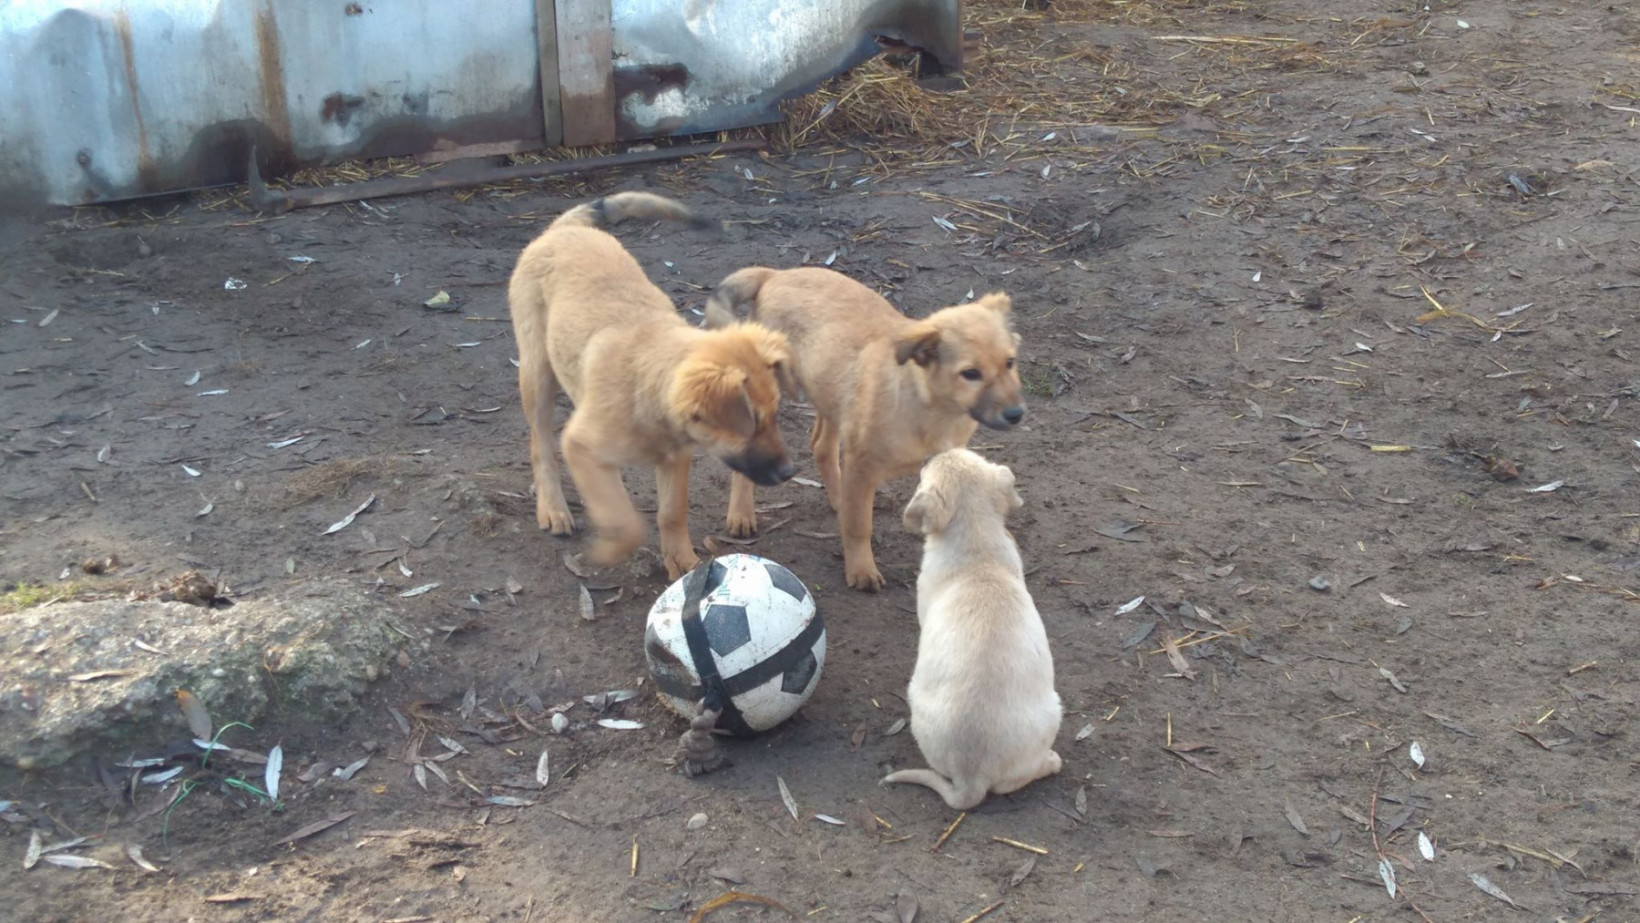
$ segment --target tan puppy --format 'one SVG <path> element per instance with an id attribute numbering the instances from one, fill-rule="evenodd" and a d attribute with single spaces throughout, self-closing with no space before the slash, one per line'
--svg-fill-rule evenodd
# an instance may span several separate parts
<path id="1" fill-rule="evenodd" d="M 926 536 L 917 598 L 920 629 L 917 661 L 907 696 L 911 711 L 911 731 L 930 769 L 901 770 L 882 781 L 920 784 L 935 790 L 955 810 L 977 807 L 988 793 L 1005 794 L 1060 771 L 1063 762 L 1052 746 L 1062 719 L 1061 701 L 1054 688 L 1053 663 L 1043 623 L 1025 585 L 1020 554 L 1004 523 L 1008 513 L 1022 506 L 1011 471 L 963 448 L 936 455 L 923 469 L 919 487 L 903 514 L 905 527 Z"/>
<path id="2" fill-rule="evenodd" d="M 818 413 L 811 439 L 816 464 L 840 525 L 848 586 L 874 592 L 884 585 L 871 549 L 873 500 L 883 482 L 914 473 L 930 455 L 966 444 L 980 423 L 998 430 L 1015 427 L 1025 415 L 1016 363 L 1018 337 L 1009 329 L 1010 299 L 1003 293 L 988 294 L 973 303 L 942 309 L 924 320 L 910 320 L 872 290 L 834 271 L 814 267 L 782 271 L 751 266 L 725 278 L 706 307 L 707 326 L 724 327 L 734 322 L 733 306 L 750 302 L 754 320 L 786 335 L 792 344 L 796 380 Z M 756 526 L 752 483 L 740 477 L 732 478 L 727 528 L 736 537 L 753 534 Z"/>
<path id="3" fill-rule="evenodd" d="M 596 226 L 634 217 L 698 222 L 682 204 L 649 193 L 625 192 L 576 207 L 558 218 L 522 252 L 509 284 L 509 305 L 520 355 L 519 387 L 528 424 L 539 528 L 564 535 L 576 527 L 562 493 L 551 440 L 556 394 L 560 385 L 576 405 L 561 434 L 563 455 L 597 537 L 588 557 L 599 566 L 625 560 L 645 539 L 646 529 L 621 480 L 622 466 L 653 465 L 657 469 L 658 525 L 663 559 L 672 580 L 691 570 L 698 562 L 688 531 L 688 475 L 694 450 L 701 449 L 758 483 L 773 486 L 796 473 L 775 420 L 789 348 L 785 337 L 753 323 L 709 331 L 692 328 L 617 239 Z"/>

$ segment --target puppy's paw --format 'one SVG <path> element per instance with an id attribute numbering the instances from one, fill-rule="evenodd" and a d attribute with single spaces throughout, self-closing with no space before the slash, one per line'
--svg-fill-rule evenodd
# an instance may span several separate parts
<path id="1" fill-rule="evenodd" d="M 751 538 L 757 534 L 757 522 L 755 513 L 740 515 L 731 512 L 726 518 L 726 526 L 728 535 L 735 538 Z"/>
<path id="2" fill-rule="evenodd" d="M 845 566 L 845 572 L 847 584 L 850 588 L 869 593 L 876 593 L 884 587 L 885 580 L 873 563 L 862 566 Z"/>
<path id="3" fill-rule="evenodd" d="M 594 542 L 586 554 L 587 560 L 597 567 L 609 567 L 625 562 L 642 543 L 643 533 L 641 528 L 634 533 L 629 533 L 629 530 L 621 530 L 612 534 L 600 535 Z"/>
<path id="4" fill-rule="evenodd" d="M 536 514 L 539 529 L 554 535 L 568 535 L 575 531 L 575 523 L 573 515 L 566 509 L 553 509 L 544 504 L 538 503 Z"/>
<path id="5" fill-rule="evenodd" d="M 1061 756 L 1055 751 L 1049 750 L 1045 762 L 1046 775 L 1054 775 L 1059 773 L 1064 765 Z"/>
<path id="6" fill-rule="evenodd" d="M 685 574 L 693 570 L 699 563 L 699 559 L 692 548 L 686 548 L 680 551 L 667 551 L 664 555 L 669 580 L 676 580 Z"/>

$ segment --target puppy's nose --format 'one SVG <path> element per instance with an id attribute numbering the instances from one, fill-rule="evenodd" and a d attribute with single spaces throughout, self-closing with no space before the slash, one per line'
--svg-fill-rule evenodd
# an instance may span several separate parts
<path id="1" fill-rule="evenodd" d="M 792 478 L 797 473 L 797 468 L 789 459 L 776 467 L 775 474 L 779 482 L 784 482 Z"/>
<path id="2" fill-rule="evenodd" d="M 1017 425 L 1024 417 L 1025 411 L 1022 406 L 1016 405 L 1007 408 L 1002 411 L 1001 415 L 1006 422 L 1011 425 Z"/>

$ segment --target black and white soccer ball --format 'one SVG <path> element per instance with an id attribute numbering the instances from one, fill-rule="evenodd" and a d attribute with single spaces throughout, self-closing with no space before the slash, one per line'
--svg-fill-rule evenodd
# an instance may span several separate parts
<path id="1" fill-rule="evenodd" d="M 681 715 L 692 718 L 701 699 L 722 710 L 717 728 L 744 737 L 773 728 L 793 715 L 810 697 L 820 678 L 826 651 L 826 637 L 822 618 L 807 587 L 784 566 L 752 554 L 733 554 L 719 557 L 673 583 L 657 600 L 649 612 L 644 648 L 651 673 L 662 699 Z M 691 613 L 684 610 L 692 595 L 698 602 Z"/>

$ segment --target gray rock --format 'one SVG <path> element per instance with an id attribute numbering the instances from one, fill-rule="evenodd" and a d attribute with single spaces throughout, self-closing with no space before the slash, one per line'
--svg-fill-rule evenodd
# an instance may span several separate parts
<path id="1" fill-rule="evenodd" d="M 387 603 L 344 581 L 295 586 L 218 609 L 177 602 L 110 600 L 55 603 L 0 617 L 0 761 L 26 770 L 54 766 L 96 748 L 113 758 L 191 735 L 175 696 L 179 689 L 193 693 L 208 710 L 216 728 L 236 720 L 254 725 L 270 712 L 286 720 L 332 722 L 351 712 L 371 681 L 387 673 L 386 660 L 402 639 L 385 625 L 392 612 Z M 138 639 L 164 653 L 153 654 L 132 644 Z"/>

